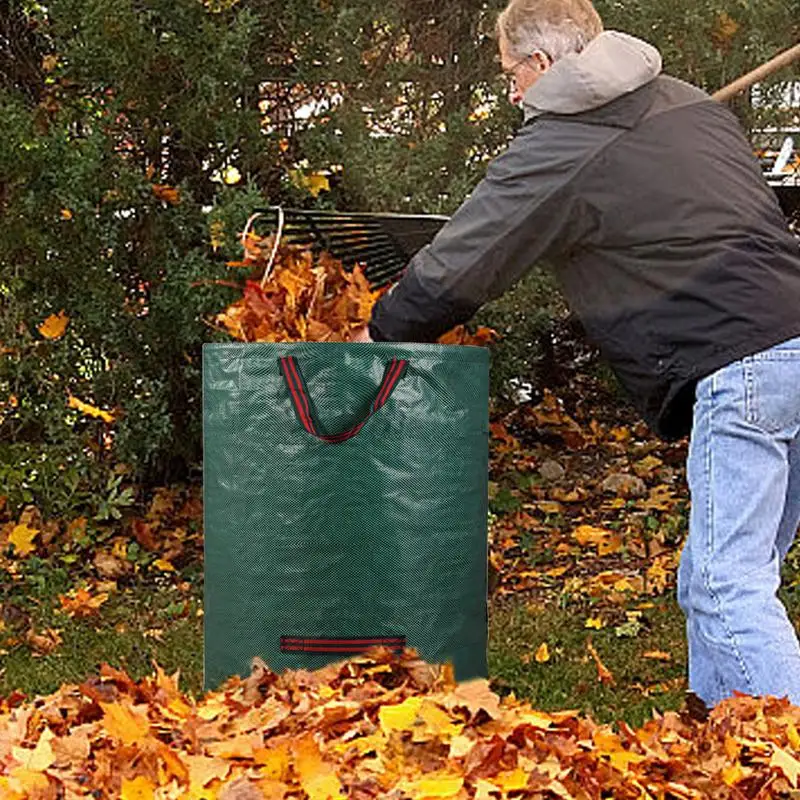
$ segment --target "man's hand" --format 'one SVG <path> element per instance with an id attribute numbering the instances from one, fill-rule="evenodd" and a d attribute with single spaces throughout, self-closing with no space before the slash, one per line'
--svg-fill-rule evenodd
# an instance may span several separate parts
<path id="1" fill-rule="evenodd" d="M 369 333 L 368 326 L 364 326 L 363 328 L 356 332 L 356 334 L 352 337 L 351 341 L 354 342 L 373 342 L 373 341 Z"/>

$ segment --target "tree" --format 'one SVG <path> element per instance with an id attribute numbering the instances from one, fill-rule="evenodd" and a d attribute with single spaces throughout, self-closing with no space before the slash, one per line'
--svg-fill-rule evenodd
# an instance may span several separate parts
<path id="1" fill-rule="evenodd" d="M 361 210 L 451 212 L 460 204 L 515 129 L 518 113 L 505 102 L 491 34 L 497 4 L 468 0 L 288 0 L 53 0 L 44 5 L 31 0 L 11 0 L 0 7 L 0 413 L 0 476 L 17 504 L 32 496 L 42 503 L 76 502 L 77 490 L 63 490 L 66 473 L 75 487 L 99 482 L 110 465 L 125 462 L 133 476 L 153 483 L 187 477 L 200 459 L 200 347 L 216 335 L 203 322 L 233 298 L 230 291 L 212 282 L 227 275 L 226 260 L 240 256 L 238 236 L 253 208 L 270 203 Z M 667 4 L 601 1 L 598 6 L 610 24 L 643 35 L 664 49 L 667 66 L 676 74 L 714 88 L 797 37 L 797 1 L 672 0 Z M 66 407 L 70 396 L 117 415 L 113 425 Z M 63 335 L 49 340 L 38 329 L 49 316 L 63 312 L 70 319 Z"/>

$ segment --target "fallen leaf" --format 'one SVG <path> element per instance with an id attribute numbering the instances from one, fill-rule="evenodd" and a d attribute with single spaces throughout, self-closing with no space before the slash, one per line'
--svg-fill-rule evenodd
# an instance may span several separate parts
<path id="1" fill-rule="evenodd" d="M 792 787 L 797 788 L 798 784 L 798 776 L 800 776 L 800 762 L 793 756 L 785 750 L 775 745 L 769 763 L 770 766 L 780 769 L 789 781 Z"/>
<path id="2" fill-rule="evenodd" d="M 59 595 L 59 600 L 61 604 L 61 610 L 65 612 L 71 617 L 89 617 L 97 614 L 100 608 L 107 600 L 110 595 L 106 592 L 101 592 L 96 595 L 92 595 L 87 589 L 82 588 L 65 595 Z"/>
<path id="3" fill-rule="evenodd" d="M 15 526 L 12 530 L 8 540 L 17 555 L 26 556 L 33 552 L 37 547 L 32 543 L 40 531 L 29 527 L 25 524 L 20 524 Z"/>
<path id="4" fill-rule="evenodd" d="M 13 749 L 14 758 L 23 766 L 23 768 L 32 772 L 43 772 L 48 769 L 54 764 L 55 760 L 52 744 L 56 736 L 49 728 L 45 728 L 40 735 L 36 745 L 33 749 L 26 749 L 19 747 Z"/>
<path id="5" fill-rule="evenodd" d="M 62 638 L 59 631 L 54 629 L 47 629 L 38 634 L 32 630 L 27 633 L 25 640 L 36 652 L 44 655 L 52 653 L 60 647 L 62 643 Z"/>
<path id="6" fill-rule="evenodd" d="M 103 726 L 108 734 L 127 745 L 143 742 L 149 736 L 150 724 L 145 711 L 124 702 L 99 703 L 104 713 Z"/>
<path id="7" fill-rule="evenodd" d="M 600 658 L 590 639 L 587 639 L 587 649 L 594 660 L 597 667 L 598 679 L 602 684 L 615 685 L 615 681 L 612 674 L 603 663 Z"/>
<path id="8" fill-rule="evenodd" d="M 643 658 L 664 661 L 670 661 L 672 657 L 670 653 L 663 651 L 650 651 L 643 653 Z"/>
<path id="9" fill-rule="evenodd" d="M 121 800 L 154 800 L 156 787 L 146 778 L 141 775 L 131 780 L 123 778 L 121 786 Z"/>

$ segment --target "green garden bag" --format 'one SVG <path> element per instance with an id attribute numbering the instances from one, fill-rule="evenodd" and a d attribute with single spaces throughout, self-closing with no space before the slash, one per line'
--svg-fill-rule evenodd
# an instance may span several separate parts
<path id="1" fill-rule="evenodd" d="M 487 676 L 488 352 L 482 347 L 396 343 L 230 343 L 203 346 L 205 573 L 204 638 L 204 683 L 208 691 L 233 674 L 249 675 L 252 657 L 259 656 L 277 673 L 287 668 L 312 670 L 380 644 L 395 650 L 413 646 L 428 663 L 453 663 L 457 681 Z"/>

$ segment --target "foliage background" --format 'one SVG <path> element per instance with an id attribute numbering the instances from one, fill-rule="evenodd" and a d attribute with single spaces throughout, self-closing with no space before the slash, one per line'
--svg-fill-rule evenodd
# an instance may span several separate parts
<path id="1" fill-rule="evenodd" d="M 45 6 L 26 0 L 11 0 L 0 8 L 0 481 L 12 509 L 34 502 L 48 514 L 107 513 L 110 504 L 127 502 L 119 482 L 133 480 L 147 487 L 197 477 L 200 461 L 200 355 L 202 343 L 219 337 L 203 322 L 232 299 L 231 291 L 210 282 L 228 275 L 226 261 L 239 257 L 238 235 L 253 208 L 269 204 L 363 210 L 451 213 L 514 131 L 518 113 L 504 102 L 491 32 L 498 4 L 463 0 L 287 0 L 53 0 Z M 787 0 L 597 0 L 607 25 L 647 38 L 662 49 L 667 71 L 712 90 L 760 63 L 800 37 L 800 1 Z M 494 358 L 495 391 L 501 401 L 513 375 L 539 383 L 547 379 L 548 343 L 567 312 L 544 272 L 538 268 L 515 290 L 480 315 L 506 335 Z M 784 72 L 773 85 L 772 104 L 756 109 L 740 100 L 735 107 L 749 132 L 787 119 L 778 99 L 792 72 Z M 37 329 L 48 316 L 63 310 L 70 319 L 64 337 L 48 341 Z M 66 407 L 69 394 L 116 414 L 113 425 Z"/>

